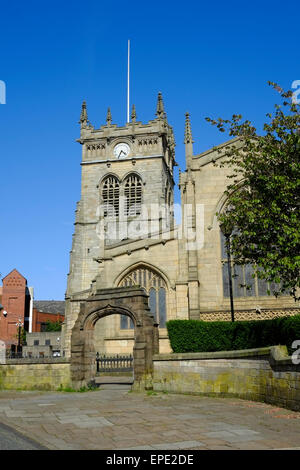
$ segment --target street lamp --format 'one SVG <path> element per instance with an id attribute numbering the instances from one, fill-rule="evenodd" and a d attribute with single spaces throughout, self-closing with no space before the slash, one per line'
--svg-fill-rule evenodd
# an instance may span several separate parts
<path id="1" fill-rule="evenodd" d="M 19 354 L 21 351 L 21 329 L 24 324 L 22 322 L 20 318 L 19 317 L 18 323 L 17 321 L 16 325 L 18 329 L 18 340 L 17 353 Z"/>
<path id="2" fill-rule="evenodd" d="M 2 304 L 0 304 L 0 314 L 3 310 L 3 316 L 6 317 L 7 316 L 7 312 L 4 308 Z"/>
<path id="3" fill-rule="evenodd" d="M 234 307 L 233 298 L 232 279 L 231 258 L 231 244 L 230 239 L 232 232 L 232 228 L 228 227 L 230 226 L 224 226 L 226 225 L 221 223 L 220 228 L 226 240 L 227 262 L 228 267 L 229 287 L 230 300 L 231 314 L 231 319 L 233 323 L 234 321 Z"/>

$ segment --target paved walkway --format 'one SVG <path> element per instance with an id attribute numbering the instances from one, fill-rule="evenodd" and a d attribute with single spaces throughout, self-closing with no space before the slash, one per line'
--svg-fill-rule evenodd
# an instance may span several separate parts
<path id="1" fill-rule="evenodd" d="M 157 450 L 190 449 L 196 450 L 215 449 L 300 449 L 300 413 L 290 411 L 265 404 L 235 399 L 212 398 L 158 393 L 136 393 L 112 388 L 82 393 L 44 392 L 22 392 L 0 391 L 0 421 L 50 449 L 142 449 Z"/>
<path id="2" fill-rule="evenodd" d="M 0 451 L 5 450 L 48 450 L 42 446 L 23 435 L 22 435 L 13 429 L 5 425 L 0 423 Z"/>

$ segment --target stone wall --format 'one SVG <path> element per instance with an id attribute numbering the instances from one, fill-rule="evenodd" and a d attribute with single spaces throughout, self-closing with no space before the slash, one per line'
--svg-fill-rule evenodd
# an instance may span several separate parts
<path id="1" fill-rule="evenodd" d="M 15 390 L 19 389 L 26 390 L 57 390 L 60 386 L 65 387 L 71 386 L 70 373 L 70 364 L 66 359 L 62 358 L 48 359 L 8 359 L 5 364 L 0 364 L 0 389 L 8 389 Z"/>
<path id="2" fill-rule="evenodd" d="M 294 410 L 300 410 L 300 365 L 294 365 L 288 354 L 285 346 L 276 346 L 266 348 L 238 351 L 207 353 L 195 353 L 154 355 L 154 366 L 153 389 L 157 391 L 165 391 L 175 393 L 198 394 L 217 396 L 228 396 L 265 402 Z"/>

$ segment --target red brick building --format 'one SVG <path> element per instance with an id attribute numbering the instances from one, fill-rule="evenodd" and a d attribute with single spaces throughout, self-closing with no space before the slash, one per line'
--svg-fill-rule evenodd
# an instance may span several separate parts
<path id="1" fill-rule="evenodd" d="M 55 322 L 64 320 L 64 301 L 33 301 L 33 288 L 27 286 L 27 279 L 15 269 L 3 278 L 3 285 L 0 289 L 0 303 L 2 307 L 0 311 L 0 340 L 4 341 L 8 347 L 18 343 L 18 328 L 17 324 L 21 322 L 26 332 L 39 332 L 44 330 L 47 321 Z"/>
<path id="2" fill-rule="evenodd" d="M 34 301 L 33 305 L 32 326 L 32 332 L 40 332 L 45 330 L 46 323 L 49 321 L 52 322 L 64 322 L 64 315 L 65 301 L 57 301 L 51 300 L 53 301 Z"/>
<path id="3" fill-rule="evenodd" d="M 15 269 L 3 278 L 3 282 L 2 293 L 0 302 L 3 307 L 0 314 L 0 340 L 4 341 L 7 345 L 16 344 L 18 343 L 18 328 L 17 323 L 21 322 L 26 330 L 28 331 L 29 325 L 30 309 L 31 297 L 30 292 L 27 286 L 27 280 Z"/>

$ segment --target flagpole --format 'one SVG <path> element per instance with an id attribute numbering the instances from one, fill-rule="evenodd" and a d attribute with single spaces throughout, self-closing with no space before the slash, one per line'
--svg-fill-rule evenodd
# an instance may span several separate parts
<path id="1" fill-rule="evenodd" d="M 127 123 L 129 123 L 129 102 L 130 84 L 130 40 L 128 40 L 128 65 L 127 82 Z"/>

